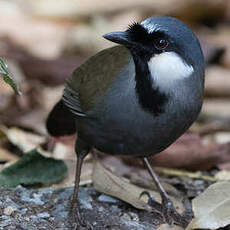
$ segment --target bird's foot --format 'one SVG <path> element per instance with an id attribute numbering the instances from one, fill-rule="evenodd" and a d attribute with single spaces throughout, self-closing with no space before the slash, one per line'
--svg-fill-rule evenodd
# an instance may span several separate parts
<path id="1" fill-rule="evenodd" d="M 162 200 L 162 212 L 164 220 L 164 221 L 170 225 L 176 224 L 181 226 L 184 227 L 188 224 L 185 218 L 180 214 L 179 214 L 174 206 L 172 201 L 167 197 L 163 197 Z"/>
<path id="2" fill-rule="evenodd" d="M 81 216 L 79 208 L 71 208 L 71 209 L 68 216 L 68 225 L 69 225 L 71 229 L 76 230 L 93 230 L 93 228 L 91 224 L 89 223 Z"/>
<path id="3" fill-rule="evenodd" d="M 165 197 L 162 200 L 162 212 L 164 220 L 164 221 L 170 225 L 174 224 L 175 222 L 174 218 L 177 214 L 179 215 L 174 206 L 171 200 Z"/>
<path id="4" fill-rule="evenodd" d="M 162 209 L 161 204 L 157 202 L 154 198 L 155 197 L 152 197 L 148 191 L 144 191 L 140 194 L 139 199 L 143 196 L 146 195 L 148 198 L 148 202 L 147 202 L 149 206 L 150 208 L 151 206 L 151 211 L 159 214 L 162 216 Z"/>
<path id="5" fill-rule="evenodd" d="M 164 221 L 165 222 L 170 225 L 176 224 L 181 226 L 184 227 L 188 224 L 184 217 L 180 214 L 179 214 L 174 206 L 172 201 L 167 197 L 163 197 L 162 199 L 162 203 L 161 204 L 156 201 L 149 193 L 148 191 L 145 191 L 141 193 L 140 197 L 144 195 L 147 195 L 149 199 L 148 201 L 148 205 L 152 208 L 152 211 L 157 213 L 161 215 Z"/>

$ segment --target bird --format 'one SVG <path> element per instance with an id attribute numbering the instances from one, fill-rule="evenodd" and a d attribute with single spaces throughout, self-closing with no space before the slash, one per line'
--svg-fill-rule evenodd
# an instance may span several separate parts
<path id="1" fill-rule="evenodd" d="M 82 164 L 84 159 L 93 148 L 110 155 L 125 155 L 142 159 L 158 189 L 162 200 L 162 214 L 166 222 L 170 224 L 174 223 L 176 210 L 166 191 L 162 186 L 149 161 L 148 157 L 158 154 L 168 147 L 186 131 L 198 117 L 203 104 L 205 69 L 204 58 L 198 38 L 186 24 L 177 18 L 166 16 L 158 16 L 145 19 L 141 23 L 136 22 L 127 27 L 126 31 L 118 32 L 111 32 L 102 36 L 117 45 L 103 50 L 97 53 L 76 69 L 66 81 L 62 97 L 54 107 L 47 119 L 46 126 L 49 134 L 56 137 L 78 133 L 75 148 L 77 159 L 74 192 L 70 212 L 77 227 L 92 228 L 81 216 L 78 198 L 79 184 Z"/>

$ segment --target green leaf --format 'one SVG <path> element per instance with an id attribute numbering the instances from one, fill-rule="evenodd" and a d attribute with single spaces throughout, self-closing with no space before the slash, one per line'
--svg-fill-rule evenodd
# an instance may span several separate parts
<path id="1" fill-rule="evenodd" d="M 13 79 L 9 72 L 8 67 L 4 60 L 0 58 L 0 74 L 3 78 L 3 79 L 6 83 L 10 85 L 15 92 L 16 93 L 20 95 L 21 93 L 17 85 Z"/>
<path id="2" fill-rule="evenodd" d="M 63 179 L 67 172 L 67 167 L 64 162 L 64 161 L 46 157 L 43 156 L 35 149 L 26 154 L 15 163 L 8 167 L 4 169 L 0 172 L 0 186 L 9 187 L 15 187 L 20 184 L 27 185 L 37 184 L 39 183 L 46 184 L 55 183 Z"/>

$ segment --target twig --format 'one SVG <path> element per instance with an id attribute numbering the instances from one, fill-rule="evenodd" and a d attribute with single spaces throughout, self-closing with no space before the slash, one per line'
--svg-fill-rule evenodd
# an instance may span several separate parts
<path id="1" fill-rule="evenodd" d="M 160 174 L 172 176 L 184 177 L 188 177 L 194 179 L 206 180 L 207 181 L 216 182 L 217 180 L 217 178 L 210 176 L 205 176 L 204 174 L 203 176 L 201 172 L 195 172 L 195 173 L 182 170 L 166 168 L 158 167 L 154 167 L 155 171 Z"/>

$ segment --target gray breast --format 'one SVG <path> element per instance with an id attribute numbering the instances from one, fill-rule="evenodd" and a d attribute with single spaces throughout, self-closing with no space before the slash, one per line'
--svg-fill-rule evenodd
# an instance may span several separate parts
<path id="1" fill-rule="evenodd" d="M 113 87 L 108 90 L 103 98 L 94 109 L 87 114 L 88 118 L 77 121 L 77 125 L 79 134 L 96 148 L 106 153 L 113 154 L 124 154 L 140 156 L 145 156 L 158 153 L 167 147 L 179 137 L 192 123 L 196 118 L 200 110 L 202 99 L 201 95 L 195 90 L 192 91 L 189 87 L 190 83 L 179 85 L 177 90 L 171 93 L 169 102 L 166 105 L 164 112 L 156 116 L 142 109 L 137 99 L 135 88 L 135 70 L 133 62 L 131 58 L 129 65 L 125 67 L 121 70 L 120 75 Z"/>

